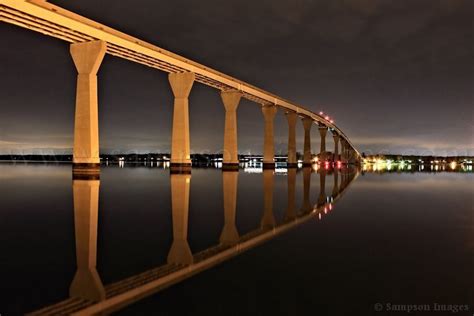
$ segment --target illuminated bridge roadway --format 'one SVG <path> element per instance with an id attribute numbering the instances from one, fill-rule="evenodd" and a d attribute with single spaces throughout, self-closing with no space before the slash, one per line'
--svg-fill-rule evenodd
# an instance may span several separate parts
<path id="1" fill-rule="evenodd" d="M 237 107 L 242 97 L 261 105 L 265 123 L 263 168 L 274 169 L 274 143 L 273 120 L 278 108 L 285 111 L 289 127 L 288 150 L 288 167 L 297 167 L 295 129 L 298 116 L 302 118 L 304 130 L 304 166 L 312 163 L 310 131 L 313 123 L 317 124 L 321 137 L 320 160 L 340 161 L 344 164 L 358 163 L 362 157 L 345 134 L 328 118 L 312 112 L 301 106 L 227 75 L 91 20 L 41 0 L 0 0 L 0 20 L 69 42 L 71 55 L 78 72 L 75 117 L 73 158 L 73 170 L 79 173 L 98 173 L 100 161 L 99 156 L 99 134 L 97 84 L 97 72 L 106 53 L 170 73 L 169 80 L 174 97 L 174 104 L 171 157 L 171 172 L 191 172 L 188 100 L 189 94 L 195 81 L 219 90 L 226 110 L 223 151 L 223 169 L 238 169 L 237 122 Z M 335 143 L 333 155 L 326 151 L 326 136 L 328 129 L 332 134 Z"/>

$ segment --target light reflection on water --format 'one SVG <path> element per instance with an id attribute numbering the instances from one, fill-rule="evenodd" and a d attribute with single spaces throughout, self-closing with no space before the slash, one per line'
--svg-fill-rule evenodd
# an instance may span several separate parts
<path id="1" fill-rule="evenodd" d="M 64 165 L 0 165 L 2 220 L 2 281 L 2 307 L 14 301 L 7 311 L 13 314 L 33 311 L 62 302 L 61 308 L 72 306 L 83 308 L 114 308 L 111 299 L 121 296 L 128 303 L 163 286 L 173 283 L 238 255 L 247 258 L 244 252 L 264 242 L 277 239 L 257 249 L 264 254 L 283 237 L 297 241 L 300 256 L 292 258 L 309 277 L 315 276 L 320 284 L 325 278 L 312 269 L 312 261 L 337 260 L 361 261 L 361 251 L 380 247 L 377 241 L 359 237 L 383 225 L 379 238 L 386 242 L 384 250 L 400 251 L 396 238 L 412 238 L 419 228 L 412 227 L 413 223 L 425 226 L 424 246 L 442 230 L 445 237 L 439 250 L 417 259 L 423 263 L 428 255 L 432 264 L 437 267 L 436 254 L 450 252 L 448 245 L 457 244 L 457 259 L 467 263 L 473 254 L 472 173 L 460 166 L 451 169 L 450 173 L 431 173 L 431 168 L 426 172 L 418 166 L 390 169 L 363 167 L 361 174 L 354 168 L 319 168 L 288 169 L 278 165 L 275 171 L 261 169 L 258 163 L 249 164 L 239 172 L 224 172 L 213 169 L 193 169 L 192 175 L 170 175 L 163 165 L 121 163 L 102 168 L 101 180 L 71 180 L 70 166 Z M 447 298 L 454 285 L 464 287 L 469 294 L 469 280 L 459 284 L 458 279 L 467 272 L 465 265 L 451 263 L 457 272 L 445 286 Z M 390 271 L 390 262 L 380 268 L 381 254 L 371 252 L 367 268 L 383 273 Z M 159 305 L 153 307 L 168 314 L 180 314 L 185 307 L 176 308 L 158 299 Z M 328 274 L 335 278 L 339 276 L 339 269 L 324 266 Z M 137 304 L 122 312 L 134 314 L 144 305 Z M 278 256 L 296 251 L 282 244 Z M 235 277 L 244 279 L 249 270 L 243 266 Z M 326 245 L 336 248 L 349 247 L 344 253 L 333 253 Z M 457 209 L 448 222 L 444 218 L 450 207 Z M 284 262 L 272 261 L 270 266 L 284 269 Z M 378 302 L 370 291 L 363 298 Z M 346 275 L 360 278 L 360 272 L 352 271 Z M 360 244 L 347 247 L 355 237 Z M 175 290 L 171 288 L 161 295 L 172 295 Z M 316 283 L 310 282 L 304 286 L 312 290 Z M 177 300 L 180 295 L 175 293 L 169 302 Z M 212 280 L 203 291 L 212 290 Z M 208 306 L 205 299 L 200 298 L 200 305 Z M 422 276 L 423 270 L 414 270 L 415 274 Z M 283 290 L 280 295 L 293 295 Z M 331 300 L 321 295 L 322 302 Z M 469 300 L 458 295 L 452 298 Z M 275 280 L 286 279 L 280 274 Z M 301 230 L 305 237 L 296 235 Z M 388 297 L 394 293 L 382 292 Z M 317 244 L 319 251 L 312 250 Z M 403 227 L 403 235 L 398 229 Z"/>

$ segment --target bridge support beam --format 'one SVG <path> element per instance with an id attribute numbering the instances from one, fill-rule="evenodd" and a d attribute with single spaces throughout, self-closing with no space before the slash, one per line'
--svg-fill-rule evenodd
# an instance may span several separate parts
<path id="1" fill-rule="evenodd" d="M 263 171 L 263 178 L 264 184 L 263 182 L 264 196 L 264 210 L 261 222 L 261 227 L 264 229 L 272 229 L 275 227 L 276 223 L 273 212 L 273 198 L 274 176 L 274 171 L 267 169 Z"/>
<path id="2" fill-rule="evenodd" d="M 319 155 L 320 161 L 323 161 L 327 160 L 326 145 L 326 141 L 327 127 L 325 126 L 319 126 L 319 131 L 321 140 L 320 145 L 320 153 Z"/>
<path id="3" fill-rule="evenodd" d="M 73 180 L 74 218 L 77 268 L 74 278 L 70 286 L 70 297 L 91 300 L 97 302 L 105 299 L 106 296 L 104 286 L 96 269 L 97 247 L 98 214 L 99 206 L 99 192 L 100 180 L 84 180 Z"/>
<path id="4" fill-rule="evenodd" d="M 297 114 L 294 112 L 288 112 L 287 111 L 286 116 L 288 123 L 288 151 L 287 164 L 287 168 L 297 168 L 296 149 L 296 130 Z"/>
<path id="5" fill-rule="evenodd" d="M 224 142 L 223 159 L 223 170 L 238 169 L 239 165 L 238 154 L 237 129 L 237 110 L 242 94 L 241 92 L 233 90 L 228 91 L 221 91 L 221 97 L 226 111 L 225 118 Z"/>
<path id="6" fill-rule="evenodd" d="M 350 147 L 349 152 L 349 163 L 354 164 L 355 164 L 359 161 L 358 160 L 357 154 L 354 148 L 352 147 Z"/>
<path id="7" fill-rule="evenodd" d="M 303 166 L 311 166 L 312 164 L 311 142 L 311 129 L 313 122 L 312 118 L 306 117 L 302 119 L 304 130 L 304 151 Z"/>
<path id="8" fill-rule="evenodd" d="M 236 244 L 239 240 L 239 234 L 236 225 L 236 208 L 237 198 L 238 176 L 239 172 L 229 171 L 222 171 L 223 181 L 223 188 L 224 210 L 224 226 L 220 236 L 220 243 L 226 245 L 232 245 Z"/>
<path id="9" fill-rule="evenodd" d="M 98 172 L 100 167 L 99 148 L 98 98 L 97 89 L 97 73 L 106 52 L 106 43 L 103 41 L 93 41 L 89 42 L 71 44 L 70 51 L 73 60 L 78 73 L 77 80 L 76 100 L 74 134 L 73 163 L 73 169 L 81 171 L 85 173 L 94 172 Z"/>
<path id="10" fill-rule="evenodd" d="M 353 163 L 353 151 L 349 144 L 347 144 L 347 162 L 348 164 Z"/>
<path id="11" fill-rule="evenodd" d="M 189 173 L 191 170 L 190 145 L 189 116 L 189 102 L 188 98 L 195 79 L 195 74 L 191 72 L 186 72 L 182 73 L 169 73 L 169 80 L 174 96 L 174 107 L 173 118 L 172 137 L 171 160 L 170 168 L 172 173 Z"/>
<path id="12" fill-rule="evenodd" d="M 173 242 L 167 258 L 168 263 L 181 264 L 189 265 L 193 263 L 193 256 L 189 246 L 187 238 L 188 229 L 189 196 L 191 175 L 189 174 L 170 174 L 171 184 L 172 219 L 173 225 Z"/>
<path id="13" fill-rule="evenodd" d="M 347 141 L 343 138 L 341 140 L 341 159 L 342 163 L 347 164 L 348 162 L 348 155 L 347 151 L 348 147 Z"/>
<path id="14" fill-rule="evenodd" d="M 276 106 L 262 106 L 262 112 L 264 116 L 265 123 L 264 138 L 264 146 L 263 169 L 275 169 L 274 152 L 274 118 L 276 114 L 277 110 Z"/>
<path id="15" fill-rule="evenodd" d="M 338 134 L 334 133 L 333 135 L 334 143 L 334 154 L 333 161 L 336 162 L 340 160 L 339 157 L 339 141 L 340 139 Z"/>

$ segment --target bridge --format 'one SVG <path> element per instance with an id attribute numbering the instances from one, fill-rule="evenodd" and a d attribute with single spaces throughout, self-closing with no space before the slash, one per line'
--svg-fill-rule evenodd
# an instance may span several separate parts
<path id="1" fill-rule="evenodd" d="M 319 220 L 334 210 L 335 204 L 342 198 L 359 174 L 354 166 L 349 165 L 340 169 L 321 166 L 288 169 L 287 184 L 288 203 L 283 220 L 277 222 L 274 216 L 273 202 L 275 175 L 272 169 L 263 170 L 263 209 L 259 226 L 243 235 L 239 233 L 236 223 L 238 180 L 239 173 L 227 170 L 222 172 L 224 222 L 218 243 L 197 253 L 192 253 L 188 241 L 188 222 L 191 173 L 170 174 L 171 190 L 171 204 L 173 240 L 165 263 L 115 282 L 104 285 L 97 270 L 97 245 L 100 179 L 76 179 L 72 181 L 74 205 L 74 217 L 77 269 L 69 289 L 69 297 L 59 302 L 41 308 L 28 314 L 32 316 L 61 315 L 100 315 L 112 312 L 221 263 L 274 238 L 311 220 Z M 300 209 L 296 205 L 296 172 L 303 172 L 303 198 Z M 319 173 L 319 193 L 316 204 L 311 202 L 311 175 L 314 171 Z M 327 176 L 333 176 L 331 192 L 326 192 Z"/>
<path id="2" fill-rule="evenodd" d="M 361 156 L 349 139 L 336 124 L 325 116 L 313 112 L 299 105 L 237 79 L 96 22 L 42 0 L 0 0 L 0 20 L 50 36 L 70 43 L 70 52 L 78 73 L 75 116 L 73 158 L 73 170 L 79 174 L 95 174 L 99 172 L 100 160 L 97 85 L 97 76 L 102 60 L 106 54 L 122 58 L 169 73 L 169 81 L 174 97 L 171 158 L 171 172 L 191 172 L 188 96 L 195 81 L 220 91 L 222 101 L 226 111 L 223 150 L 223 169 L 238 169 L 237 110 L 241 97 L 250 100 L 261 106 L 264 119 L 264 146 L 263 169 L 274 169 L 274 118 L 278 108 L 285 112 L 289 126 L 287 163 L 289 168 L 297 167 L 295 130 L 298 117 L 302 119 L 304 130 L 304 165 L 312 165 L 311 140 L 310 130 L 314 123 L 318 126 L 321 139 L 319 156 L 322 161 L 339 161 L 343 164 L 351 164 L 360 162 Z M 326 149 L 326 132 L 331 131 L 334 141 L 334 151 L 331 156 Z"/>

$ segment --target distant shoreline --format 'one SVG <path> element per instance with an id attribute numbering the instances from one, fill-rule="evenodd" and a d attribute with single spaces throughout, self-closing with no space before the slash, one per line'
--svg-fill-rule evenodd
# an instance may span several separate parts
<path id="1" fill-rule="evenodd" d="M 389 155 L 372 155 L 364 157 L 365 163 L 371 163 L 381 161 L 389 161 L 394 163 L 401 162 L 412 164 L 449 163 L 454 162 L 459 163 L 472 164 L 474 160 L 474 156 L 432 156 L 410 155 L 397 155 L 391 154 Z M 165 163 L 170 161 L 171 154 L 167 153 L 151 153 L 147 154 L 125 154 L 103 155 L 100 156 L 101 163 L 118 163 L 122 162 L 129 163 Z M 73 155 L 0 155 L 0 162 L 7 163 L 51 163 L 72 164 Z M 191 159 L 193 163 L 205 163 L 222 162 L 222 154 L 192 154 Z M 239 162 L 250 162 L 248 161 L 258 162 L 262 160 L 262 155 L 239 155 Z M 286 155 L 275 155 L 275 162 L 287 162 Z M 296 159 L 302 160 L 302 154 L 298 153 Z"/>

